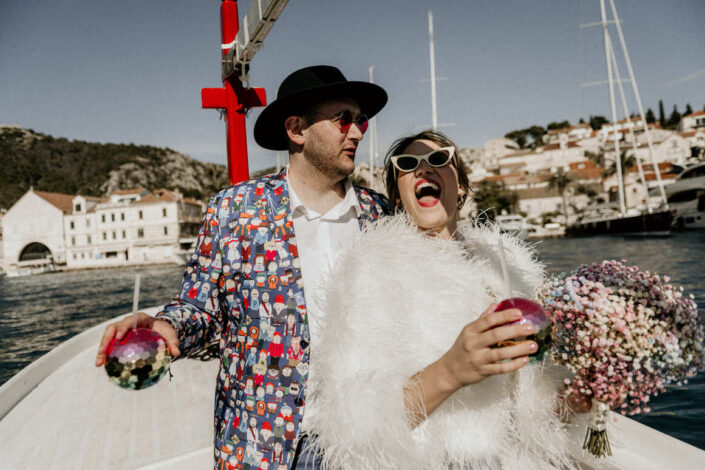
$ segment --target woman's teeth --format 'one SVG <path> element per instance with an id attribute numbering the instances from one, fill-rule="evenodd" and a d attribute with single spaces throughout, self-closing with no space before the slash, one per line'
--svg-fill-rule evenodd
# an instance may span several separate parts
<path id="1" fill-rule="evenodd" d="M 415 192 L 417 199 L 421 199 L 422 197 L 429 196 L 436 198 L 438 198 L 440 194 L 440 187 L 433 182 L 427 181 L 420 184 L 415 188 Z"/>

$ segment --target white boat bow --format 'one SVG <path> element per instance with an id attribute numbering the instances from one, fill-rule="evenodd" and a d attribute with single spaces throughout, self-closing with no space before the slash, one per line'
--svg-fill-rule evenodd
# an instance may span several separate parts
<path id="1" fill-rule="evenodd" d="M 173 380 L 167 377 L 151 388 L 139 391 L 123 390 L 110 383 L 103 369 L 94 367 L 97 346 L 105 327 L 113 319 L 73 337 L 28 366 L 0 388 L 0 469 L 11 469 L 185 469 L 208 469 L 213 467 L 213 402 L 218 361 L 180 360 L 172 364 Z M 579 416 L 569 425 L 571 452 L 583 469 L 637 469 L 650 470 L 705 468 L 705 451 L 699 449 L 613 412 L 607 429 L 614 456 L 598 460 L 581 450 L 588 416 Z M 155 315 L 157 308 L 144 310 Z"/>

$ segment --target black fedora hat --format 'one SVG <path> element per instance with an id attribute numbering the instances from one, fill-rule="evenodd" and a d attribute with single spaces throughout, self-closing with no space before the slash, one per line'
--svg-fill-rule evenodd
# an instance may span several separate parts
<path id="1" fill-rule="evenodd" d="M 288 138 L 284 124 L 285 119 L 297 113 L 305 111 L 315 104 L 329 99 L 340 98 L 353 98 L 358 104 L 362 112 L 371 118 L 383 108 L 387 101 L 387 94 L 381 87 L 368 82 L 348 81 L 338 69 L 332 66 L 319 65 L 303 68 L 294 72 L 284 79 L 277 92 L 277 99 L 269 104 L 262 112 L 255 123 L 254 134 L 256 142 L 262 147 L 272 150 L 288 150 Z"/>

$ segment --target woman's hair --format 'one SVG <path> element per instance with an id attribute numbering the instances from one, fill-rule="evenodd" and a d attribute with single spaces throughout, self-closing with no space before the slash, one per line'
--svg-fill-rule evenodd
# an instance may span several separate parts
<path id="1" fill-rule="evenodd" d="M 458 183 L 463 194 L 458 197 L 458 208 L 462 207 L 470 191 L 469 180 L 467 174 L 467 170 L 459 154 L 459 150 L 453 141 L 452 141 L 444 134 L 436 130 L 428 129 L 414 135 L 400 138 L 394 142 L 388 151 L 385 157 L 385 162 L 384 175 L 386 191 L 390 202 L 397 209 L 397 201 L 400 197 L 397 182 L 397 170 L 391 162 L 391 157 L 401 154 L 411 143 L 420 140 L 427 140 L 435 143 L 441 147 L 451 147 L 455 148 L 451 163 L 457 171 Z"/>

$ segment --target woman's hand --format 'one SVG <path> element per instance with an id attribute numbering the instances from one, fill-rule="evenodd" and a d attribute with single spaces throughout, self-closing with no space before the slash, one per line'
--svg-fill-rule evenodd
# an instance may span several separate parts
<path id="1" fill-rule="evenodd" d="M 491 347 L 504 341 L 532 335 L 535 331 L 533 324 L 519 324 L 500 326 L 521 319 L 521 311 L 517 309 L 511 309 L 495 312 L 496 305 L 493 304 L 475 321 L 465 326 L 451 348 L 439 361 L 445 373 L 444 379 L 450 388 L 456 390 L 464 386 L 477 383 L 490 376 L 512 372 L 524 367 L 528 362 L 528 355 L 536 352 L 538 347 L 537 343 L 533 341 L 523 341 L 513 345 L 500 347 Z"/>
<path id="2" fill-rule="evenodd" d="M 490 376 L 512 372 L 524 367 L 528 362 L 528 355 L 537 352 L 538 344 L 533 341 L 523 341 L 510 346 L 491 347 L 501 342 L 534 334 L 534 326 L 530 324 L 504 325 L 521 319 L 521 312 L 518 308 L 495 312 L 496 304 L 492 304 L 478 319 L 464 326 L 453 346 L 441 358 L 410 378 L 409 384 L 405 389 L 405 405 L 410 414 L 411 426 L 416 426 L 435 410 L 451 395 L 461 387 L 477 383 Z"/>
<path id="3" fill-rule="evenodd" d="M 180 354 L 178 337 L 174 328 L 170 322 L 166 320 L 157 319 L 143 312 L 137 312 L 137 316 L 136 327 L 150 329 L 160 334 L 166 341 L 171 355 L 175 358 Z M 100 366 L 105 363 L 107 348 L 111 340 L 115 338 L 118 340 L 122 339 L 127 332 L 132 329 L 135 323 L 133 315 L 129 315 L 120 321 L 110 324 L 106 328 L 98 349 L 95 365 Z"/>

